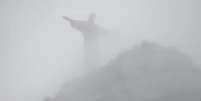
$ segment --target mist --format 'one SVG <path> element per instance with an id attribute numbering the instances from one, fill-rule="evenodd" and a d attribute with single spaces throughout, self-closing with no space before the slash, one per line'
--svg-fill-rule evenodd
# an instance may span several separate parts
<path id="1" fill-rule="evenodd" d="M 194 62 L 201 65 L 201 52 L 200 44 L 201 11 L 200 0 L 118 0 L 26 0 L 0 0 L 1 14 L 0 19 L 1 23 L 0 34 L 0 45 L 1 49 L 0 54 L 0 100 L 5 101 L 40 101 L 47 96 L 54 96 L 65 82 L 82 75 L 90 68 L 83 67 L 84 61 L 84 39 L 82 33 L 72 28 L 69 23 L 63 20 L 61 16 L 67 16 L 79 20 L 86 20 L 91 12 L 97 13 L 96 23 L 109 31 L 108 34 L 101 36 L 99 43 L 100 43 L 100 66 L 105 65 L 119 54 L 127 50 L 145 40 L 158 43 L 165 46 L 175 47 L 191 57 Z"/>

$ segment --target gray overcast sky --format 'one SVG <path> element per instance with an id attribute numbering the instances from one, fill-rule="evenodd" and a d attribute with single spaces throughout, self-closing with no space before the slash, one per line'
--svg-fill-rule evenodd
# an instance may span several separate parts
<path id="1" fill-rule="evenodd" d="M 200 12 L 201 6 L 199 0 L 1 0 L 0 3 L 0 49 L 1 47 L 0 54 L 0 100 L 5 101 L 33 101 L 47 95 L 52 95 L 60 86 L 64 81 L 64 79 L 70 79 L 76 74 L 80 73 L 85 69 L 81 68 L 82 62 L 82 51 L 83 40 L 81 34 L 73 29 L 65 22 L 61 18 L 61 16 L 66 15 L 79 19 L 86 19 L 89 12 L 93 12 L 97 13 L 97 23 L 111 30 L 113 33 L 106 38 L 105 38 L 101 48 L 106 50 L 103 54 L 104 59 L 110 59 L 114 54 L 118 53 L 134 44 L 138 43 L 142 40 L 151 40 L 166 45 L 176 47 L 187 53 L 200 63 L 201 56 L 200 49 L 201 38 L 200 31 L 201 24 L 200 19 L 201 19 Z"/>

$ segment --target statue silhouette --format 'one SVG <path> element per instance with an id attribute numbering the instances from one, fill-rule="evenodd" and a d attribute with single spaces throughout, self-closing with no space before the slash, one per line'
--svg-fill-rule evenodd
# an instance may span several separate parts
<path id="1" fill-rule="evenodd" d="M 100 53 L 99 44 L 99 35 L 107 33 L 107 31 L 106 30 L 95 23 L 96 15 L 93 13 L 91 13 L 88 18 L 87 20 L 78 20 L 72 19 L 66 16 L 63 16 L 63 19 L 67 20 L 70 23 L 71 27 L 79 31 L 83 34 L 84 40 L 84 51 L 85 53 L 86 67 L 91 68 L 93 68 L 99 66 L 100 60 L 99 62 L 100 56 L 99 58 Z"/>
<path id="2" fill-rule="evenodd" d="M 85 21 L 81 20 L 75 20 L 68 17 L 67 16 L 63 16 L 63 20 L 64 19 L 70 22 L 71 27 L 79 31 L 83 34 L 85 40 L 90 40 L 95 38 L 99 36 L 98 35 L 104 31 L 104 29 L 103 29 L 95 23 L 96 15 L 93 13 L 91 13 L 88 18 L 88 20 L 83 20 Z"/>

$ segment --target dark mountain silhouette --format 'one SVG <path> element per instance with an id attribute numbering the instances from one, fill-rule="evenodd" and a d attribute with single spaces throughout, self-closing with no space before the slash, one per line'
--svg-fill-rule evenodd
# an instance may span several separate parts
<path id="1" fill-rule="evenodd" d="M 176 49 L 172 48 L 163 47 L 153 43 L 145 42 L 121 54 L 104 67 L 103 67 L 96 71 L 90 73 L 84 77 L 77 79 L 67 83 L 66 84 L 55 97 L 50 100 L 53 101 L 201 101 L 201 72 L 196 65 L 194 65 L 190 58 Z"/>

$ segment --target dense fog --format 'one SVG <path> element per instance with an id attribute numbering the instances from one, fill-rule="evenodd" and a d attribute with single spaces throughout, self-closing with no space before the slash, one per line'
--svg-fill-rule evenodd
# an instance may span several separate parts
<path id="1" fill-rule="evenodd" d="M 100 83 L 100 87 L 107 85 L 106 87 L 113 88 L 109 85 L 114 85 L 113 90 L 103 92 L 108 92 L 108 96 L 113 96 L 113 92 L 119 92 L 115 96 L 120 95 L 123 97 L 103 97 L 104 99 L 99 99 L 96 101 L 109 100 L 107 101 L 130 100 L 161 100 L 159 96 L 164 96 L 166 100 L 171 100 L 172 97 L 168 97 L 165 92 L 177 92 L 175 91 L 166 91 L 167 81 L 174 82 L 179 79 L 179 85 L 187 82 L 182 78 L 192 78 L 188 88 L 187 84 L 180 87 L 175 86 L 174 83 L 170 83 L 170 88 L 180 91 L 185 89 L 187 93 L 182 93 L 182 96 L 189 95 L 189 90 L 194 91 L 195 95 L 201 92 L 193 90 L 199 88 L 200 79 L 197 78 L 200 76 L 199 70 L 201 62 L 200 34 L 201 20 L 201 5 L 199 0 L 0 0 L 0 52 L 0 100 L 5 101 L 42 101 L 48 96 L 59 101 L 70 99 L 70 97 L 60 100 L 58 99 L 65 97 L 70 94 L 73 96 L 78 97 L 69 91 L 62 93 L 65 89 L 69 89 L 67 85 L 73 85 L 76 80 L 78 87 L 87 87 L 83 84 L 90 84 L 92 88 L 88 89 L 96 89 L 95 85 L 86 82 L 93 82 Z M 62 16 L 66 16 L 72 19 L 82 21 L 87 21 L 91 13 L 96 14 L 95 22 L 101 35 L 95 41 L 94 38 L 86 40 L 84 34 L 75 28 L 67 21 Z M 137 55 L 139 53 L 134 51 L 145 41 L 156 44 L 157 48 L 164 50 L 156 55 L 152 55 L 154 51 L 146 51 L 146 49 L 138 49 L 142 51 L 141 55 L 130 56 L 125 55 L 126 59 L 120 56 L 129 52 Z M 114 79 L 113 72 L 117 69 L 110 69 L 115 67 L 120 68 L 128 68 L 124 71 L 130 71 L 127 76 L 123 76 L 130 80 L 125 81 L 127 86 L 122 86 L 121 83 L 109 83 Z M 163 68 L 176 67 L 170 70 L 173 76 L 169 77 L 162 73 L 159 68 Z M 86 101 L 93 100 L 97 98 L 86 96 L 95 96 L 88 92 L 84 97 Z M 119 90 L 122 87 L 128 87 L 131 91 L 126 95 Z M 142 72 L 137 64 L 143 64 L 139 67 L 147 67 L 146 72 Z M 78 92 L 82 94 L 82 90 L 80 91 L 73 88 L 73 92 Z M 147 50 L 151 50 L 155 46 L 149 45 Z M 191 74 L 195 67 L 197 71 L 195 75 Z M 196 97 L 193 95 L 188 97 L 191 100 Z M 119 58 L 126 63 L 117 62 Z M 138 78 L 139 75 L 139 81 L 132 80 L 132 78 Z M 181 68 L 181 75 L 176 75 Z M 101 83 L 106 81 L 110 84 L 103 84 Z M 104 67 L 107 74 L 105 76 Z M 95 82 L 99 79 L 103 81 Z M 169 50 L 174 49 L 173 53 Z M 131 98 L 127 96 L 136 96 Z M 151 60 L 151 66 L 146 66 L 149 65 Z M 103 72 L 103 76 L 99 74 Z M 90 77 L 94 77 L 91 81 Z M 169 72 L 169 69 L 164 70 Z M 173 65 L 166 65 L 170 63 Z M 108 70 L 112 72 L 107 73 Z M 73 99 L 77 101 L 80 99 Z M 173 63 L 169 61 L 171 59 Z M 96 32 L 91 32 L 95 34 Z M 121 85 L 119 89 L 119 84 Z"/>

